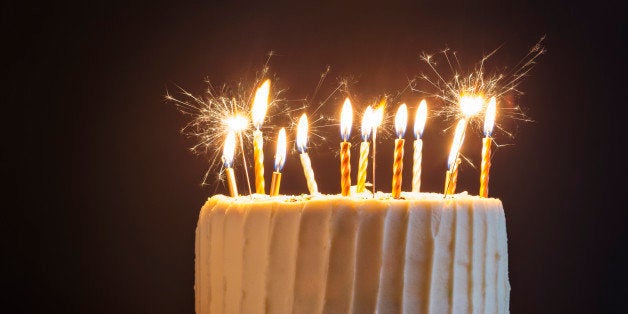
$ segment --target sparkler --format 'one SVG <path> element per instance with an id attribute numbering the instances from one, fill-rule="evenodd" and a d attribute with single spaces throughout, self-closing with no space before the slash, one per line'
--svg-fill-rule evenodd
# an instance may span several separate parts
<path id="1" fill-rule="evenodd" d="M 376 154 L 377 132 L 378 127 L 381 125 L 384 115 L 384 108 L 386 103 L 386 99 L 384 96 L 380 101 L 378 107 L 374 109 L 373 116 L 372 124 L 373 142 L 373 157 L 372 155 L 373 163 L 372 169 L 373 175 L 373 187 L 372 185 L 373 198 L 375 197 L 376 191 L 375 178 L 376 180 Z"/>
<path id="2" fill-rule="evenodd" d="M 434 113 L 447 119 L 459 120 L 465 118 L 468 123 L 479 129 L 481 125 L 477 114 L 486 108 L 482 107 L 485 106 L 462 108 L 461 103 L 468 103 L 472 98 L 477 97 L 484 99 L 495 97 L 499 102 L 507 94 L 519 95 L 524 94 L 518 89 L 519 85 L 532 69 L 540 56 L 547 52 L 542 43 L 546 37 L 542 37 L 523 57 L 510 71 L 504 72 L 487 70 L 489 64 L 500 48 L 498 48 L 485 55 L 474 65 L 470 71 L 465 71 L 462 67 L 457 53 L 446 49 L 435 55 L 423 53 L 420 58 L 427 67 L 428 71 L 419 76 L 428 86 L 420 88 L 413 86 L 413 90 L 440 100 L 443 106 Z M 500 104 L 500 113 L 504 118 L 525 121 L 531 121 L 524 113 L 519 105 L 514 104 L 508 108 Z M 512 138 L 512 134 L 500 126 L 495 126 Z M 442 61 L 445 67 L 437 67 L 437 61 Z M 477 112 L 473 113 L 473 108 L 477 108 Z"/>

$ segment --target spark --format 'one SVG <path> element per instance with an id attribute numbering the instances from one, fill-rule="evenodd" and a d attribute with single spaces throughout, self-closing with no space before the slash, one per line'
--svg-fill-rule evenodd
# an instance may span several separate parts
<path id="1" fill-rule="evenodd" d="M 273 87 L 269 93 L 269 97 L 262 95 L 264 99 L 269 99 L 263 125 L 257 121 L 251 121 L 249 117 L 256 118 L 251 114 L 260 85 L 265 95 L 269 74 L 268 59 L 264 66 L 253 81 L 242 80 L 232 85 L 225 84 L 216 89 L 210 80 L 206 80 L 207 88 L 204 94 L 197 96 L 178 86 L 176 97 L 167 92 L 165 96 L 166 101 L 174 104 L 180 112 L 192 119 L 180 130 L 184 135 L 195 140 L 190 149 L 195 154 L 208 157 L 208 167 L 202 180 L 202 186 L 225 180 L 224 167 L 220 167 L 224 141 L 229 132 L 233 131 L 242 138 L 244 148 L 251 144 L 253 128 L 260 126 L 262 130 L 269 130 L 263 133 L 266 141 L 274 142 L 278 129 L 284 127 L 292 134 L 296 134 L 297 121 L 301 114 L 307 112 L 309 120 L 309 146 L 316 147 L 327 142 L 326 130 L 339 125 L 336 119 L 321 112 L 327 105 L 336 99 L 338 94 L 350 95 L 348 89 L 349 79 L 339 80 L 338 84 L 332 87 L 332 91 L 322 97 L 319 96 L 330 71 L 329 65 L 325 68 L 310 98 L 291 100 L 283 98 L 285 90 L 277 88 L 279 80 L 275 77 L 271 79 Z M 234 158 L 235 167 L 243 166 L 244 159 Z M 271 52 L 268 56 L 269 60 L 275 54 Z M 252 154 L 249 149 L 245 154 Z M 236 154 L 243 152 L 237 150 Z M 245 172 L 235 170 L 239 173 Z"/>
<path id="2" fill-rule="evenodd" d="M 436 115 L 442 116 L 447 120 L 453 120 L 457 121 L 463 118 L 467 119 L 469 124 L 481 130 L 481 122 L 483 115 L 477 114 L 486 109 L 489 98 L 495 97 L 500 104 L 510 103 L 510 105 L 500 105 L 500 114 L 502 118 L 523 121 L 531 121 L 525 114 L 520 106 L 508 101 L 504 97 L 509 94 L 520 95 L 524 93 L 518 89 L 519 85 L 536 63 L 538 58 L 546 52 L 543 43 L 545 37 L 542 37 L 510 71 L 505 73 L 487 70 L 488 64 L 501 47 L 497 48 L 484 56 L 473 66 L 471 71 L 465 72 L 462 68 L 460 61 L 456 52 L 452 51 L 448 48 L 440 51 L 438 55 L 423 53 L 419 58 L 427 67 L 428 71 L 419 75 L 418 79 L 425 83 L 420 89 L 415 82 L 412 87 L 414 91 L 422 93 L 441 101 L 442 108 L 435 110 Z M 445 70 L 437 65 L 437 56 L 443 57 Z M 512 133 L 497 125 L 495 126 L 511 138 Z"/>
<path id="3" fill-rule="evenodd" d="M 208 167 L 202 181 L 202 185 L 209 185 L 213 182 L 224 181 L 223 166 L 219 171 L 222 148 L 228 132 L 233 131 L 242 138 L 245 147 L 251 143 L 253 126 L 250 119 L 255 92 L 259 86 L 269 78 L 268 60 L 266 64 L 259 73 L 256 78 L 250 82 L 243 80 L 232 85 L 225 84 L 217 88 L 210 81 L 206 79 L 207 87 L 206 92 L 198 96 L 193 94 L 178 86 L 178 93 L 176 97 L 167 92 L 165 96 L 166 101 L 173 103 L 179 111 L 192 119 L 180 130 L 184 135 L 195 140 L 190 149 L 193 153 L 208 157 Z M 277 89 L 270 93 L 270 100 L 268 104 L 269 120 L 274 116 L 284 114 L 291 110 L 284 110 L 285 102 L 281 95 L 285 90 Z M 277 126 L 266 122 L 261 129 L 273 129 Z M 235 167 L 242 166 L 242 160 L 238 161 L 234 159 Z M 264 136 L 275 135 L 272 131 Z"/>

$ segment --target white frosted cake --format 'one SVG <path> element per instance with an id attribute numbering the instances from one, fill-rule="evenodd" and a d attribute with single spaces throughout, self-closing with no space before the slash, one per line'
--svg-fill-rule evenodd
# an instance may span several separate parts
<path id="1" fill-rule="evenodd" d="M 444 199 L 442 194 L 428 193 L 403 193 L 404 200 L 396 200 L 380 195 L 374 199 L 366 196 L 343 197 L 338 195 L 268 197 L 259 195 L 234 198 L 219 195 L 210 198 L 201 210 L 196 233 L 195 298 L 196 313 L 466 313 L 507 313 L 509 309 L 509 292 L 506 224 L 502 205 L 500 200 L 459 194 Z"/>

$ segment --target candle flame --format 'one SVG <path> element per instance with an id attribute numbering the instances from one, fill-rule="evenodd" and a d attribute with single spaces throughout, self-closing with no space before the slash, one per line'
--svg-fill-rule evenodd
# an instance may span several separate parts
<path id="1" fill-rule="evenodd" d="M 278 135 L 275 158 L 275 171 L 279 172 L 283 169 L 286 159 L 286 132 L 285 128 L 281 128 Z"/>
<path id="2" fill-rule="evenodd" d="M 486 137 L 490 137 L 491 136 L 493 131 L 496 114 L 496 99 L 493 95 L 493 97 L 491 97 L 488 105 L 486 111 L 484 123 L 484 133 Z"/>
<path id="3" fill-rule="evenodd" d="M 340 122 L 341 137 L 343 141 L 347 141 L 350 136 L 352 125 L 353 115 L 351 102 L 350 102 L 349 98 L 346 98 L 343 105 L 341 112 L 341 124 Z"/>
<path id="4" fill-rule="evenodd" d="M 484 103 L 484 99 L 480 96 L 476 95 L 462 95 L 459 100 L 460 108 L 466 119 L 478 113 L 482 108 Z"/>
<path id="5" fill-rule="evenodd" d="M 373 127 L 373 117 L 374 113 L 372 108 L 369 104 L 365 110 L 365 111 L 362 118 L 361 131 L 363 141 L 368 141 Z"/>
<path id="6" fill-rule="evenodd" d="M 296 143 L 297 147 L 300 152 L 301 153 L 305 153 L 307 147 L 308 135 L 308 122 L 306 114 L 304 113 L 300 118 L 298 123 L 297 130 Z"/>
<path id="7" fill-rule="evenodd" d="M 450 153 L 448 160 L 448 169 L 452 171 L 454 166 L 457 158 L 464 139 L 464 133 L 466 126 L 466 119 L 461 119 L 458 123 L 455 130 L 454 140 L 453 140 Z"/>
<path id="8" fill-rule="evenodd" d="M 395 128 L 398 138 L 402 139 L 405 134 L 407 123 L 407 116 L 408 116 L 406 103 L 400 105 L 396 113 L 395 120 Z"/>
<path id="9" fill-rule="evenodd" d="M 414 132 L 415 136 L 417 139 L 421 139 L 423 134 L 424 128 L 426 123 L 427 115 L 427 105 L 425 100 L 422 100 L 417 110 L 416 116 L 415 117 L 414 128 Z"/>
<path id="10" fill-rule="evenodd" d="M 260 129 L 266 115 L 269 100 L 270 84 L 270 79 L 267 79 L 257 90 L 255 94 L 254 101 L 251 110 L 252 117 L 253 123 L 256 129 Z"/>
<path id="11" fill-rule="evenodd" d="M 224 145 L 222 158 L 225 168 L 229 168 L 232 166 L 234 157 L 236 143 L 236 139 L 235 132 L 232 130 L 228 132 Z"/>
<path id="12" fill-rule="evenodd" d="M 227 126 L 230 131 L 236 132 L 240 132 L 245 129 L 247 128 L 248 123 L 248 119 L 245 117 L 239 114 L 235 114 L 235 115 L 228 117 L 222 121 Z"/>

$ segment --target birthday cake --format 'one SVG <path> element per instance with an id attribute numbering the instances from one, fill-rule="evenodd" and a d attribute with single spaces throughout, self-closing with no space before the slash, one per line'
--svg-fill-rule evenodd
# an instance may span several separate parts
<path id="1" fill-rule="evenodd" d="M 507 313 L 509 309 L 509 293 L 507 240 L 504 211 L 500 200 L 467 195 L 463 193 L 445 197 L 435 193 L 402 193 L 402 199 L 393 199 L 387 194 L 373 196 L 355 195 L 280 196 L 272 197 L 260 195 L 232 197 L 219 195 L 211 197 L 202 208 L 196 232 L 195 288 L 195 313 L 484 313 Z"/>

